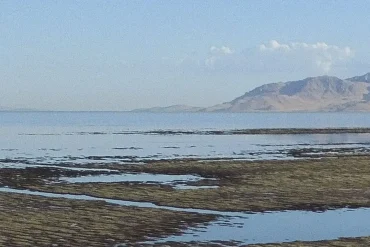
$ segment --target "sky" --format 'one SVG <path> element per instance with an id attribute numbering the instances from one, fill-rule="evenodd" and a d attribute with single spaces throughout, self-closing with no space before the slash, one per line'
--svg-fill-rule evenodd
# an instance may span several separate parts
<path id="1" fill-rule="evenodd" d="M 370 1 L 324 0 L 269 0 L 231 1 L 211 0 L 162 1 L 86 0 L 0 0 L 0 107 L 45 110 L 83 110 L 116 111 L 179 104 L 184 104 L 203 107 L 229 101 L 262 84 L 302 79 L 310 76 L 331 75 L 346 78 L 370 72 Z"/>

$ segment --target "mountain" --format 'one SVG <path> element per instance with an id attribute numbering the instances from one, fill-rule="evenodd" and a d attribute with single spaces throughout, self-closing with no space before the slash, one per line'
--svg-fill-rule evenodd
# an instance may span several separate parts
<path id="1" fill-rule="evenodd" d="M 171 106 L 163 107 L 159 107 L 145 108 L 133 110 L 133 112 L 151 112 L 155 113 L 160 112 L 166 113 L 181 112 L 197 112 L 203 110 L 204 108 L 199 107 L 195 107 L 184 105 L 173 105 Z"/>
<path id="2" fill-rule="evenodd" d="M 306 111 L 370 111 L 370 73 L 346 79 L 342 79 L 332 76 L 325 76 L 311 77 L 301 80 L 266 84 L 256 88 L 231 101 L 206 108 L 191 107 L 180 105 L 182 106 L 159 107 L 141 110 L 143 111 L 160 112 L 255 112 L 266 111 L 283 112 Z"/>
<path id="3" fill-rule="evenodd" d="M 365 82 L 370 83 L 370 73 L 368 73 L 362 76 L 357 76 L 350 78 L 346 79 L 349 81 L 358 82 Z"/>
<path id="4" fill-rule="evenodd" d="M 0 106 L 0 111 L 18 111 L 18 109 L 15 109 L 10 107 Z"/>
<path id="5" fill-rule="evenodd" d="M 327 76 L 311 77 L 301 80 L 282 83 L 277 83 L 267 84 L 256 88 L 229 102 L 214 106 L 206 109 L 209 112 L 217 111 L 236 112 L 261 111 L 370 111 L 370 93 L 369 95 L 370 83 L 366 80 L 370 79 L 367 75 L 355 77 L 345 80 L 334 77 Z"/>
<path id="6" fill-rule="evenodd" d="M 36 109 L 24 108 L 16 108 L 6 107 L 0 106 L 0 111 L 4 111 L 2 112 L 9 111 L 19 111 L 17 112 L 22 111 L 37 111 Z"/>

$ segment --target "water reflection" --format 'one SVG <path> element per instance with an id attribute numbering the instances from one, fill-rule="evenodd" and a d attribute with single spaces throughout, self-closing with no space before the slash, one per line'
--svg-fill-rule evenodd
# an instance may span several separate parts
<path id="1" fill-rule="evenodd" d="M 201 229 L 196 228 L 187 230 L 182 236 L 173 236 L 157 241 L 159 242 L 174 241 L 178 242 L 201 241 L 237 241 L 243 244 L 272 243 L 298 241 L 312 241 L 336 239 L 342 237 L 353 237 L 368 236 L 370 233 L 370 222 L 366 220 L 370 215 L 370 209 L 365 208 L 350 210 L 346 209 L 326 211 L 322 213 L 295 211 L 280 212 L 249 215 L 245 218 L 231 218 L 227 223 L 223 222 L 215 222 Z"/>

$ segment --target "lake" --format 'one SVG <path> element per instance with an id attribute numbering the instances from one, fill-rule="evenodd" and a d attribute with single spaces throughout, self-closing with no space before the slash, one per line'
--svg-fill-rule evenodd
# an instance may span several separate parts
<path id="1" fill-rule="evenodd" d="M 7 159 L 6 165 L 1 161 L 1 166 L 9 166 L 22 163 L 43 164 L 71 163 L 114 162 L 123 163 L 159 159 L 187 158 L 222 159 L 277 159 L 292 158 L 287 155 L 286 150 L 305 147 L 322 148 L 369 147 L 370 134 L 268 135 L 193 135 L 147 134 L 146 131 L 161 130 L 190 130 L 194 131 L 211 130 L 222 130 L 268 128 L 315 128 L 338 127 L 370 127 L 370 114 L 366 113 L 175 113 L 167 114 L 112 112 L 0 112 L 0 159 Z M 133 130 L 136 134 L 130 134 Z"/>

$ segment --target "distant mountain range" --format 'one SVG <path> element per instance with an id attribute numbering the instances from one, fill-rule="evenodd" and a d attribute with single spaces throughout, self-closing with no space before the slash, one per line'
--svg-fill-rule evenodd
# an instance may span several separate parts
<path id="1" fill-rule="evenodd" d="M 346 79 L 342 79 L 332 76 L 326 76 L 310 77 L 302 80 L 267 84 L 258 87 L 231 101 L 205 108 L 182 105 L 176 105 L 165 107 L 158 107 L 134 110 L 136 112 L 263 112 L 267 111 L 278 112 L 313 111 L 317 112 L 322 111 L 326 112 L 337 111 L 370 111 L 370 73 Z"/>
<path id="2" fill-rule="evenodd" d="M 24 108 L 16 108 L 4 107 L 0 106 L 0 111 L 19 111 L 17 112 L 22 111 L 37 111 L 36 109 Z"/>
<path id="3" fill-rule="evenodd" d="M 199 107 L 195 107 L 184 105 L 171 105 L 173 106 L 161 107 L 156 107 L 148 108 L 136 109 L 132 111 L 135 112 L 151 112 L 155 113 L 164 112 L 168 113 L 179 112 L 199 112 L 204 110 L 206 108 Z"/>

